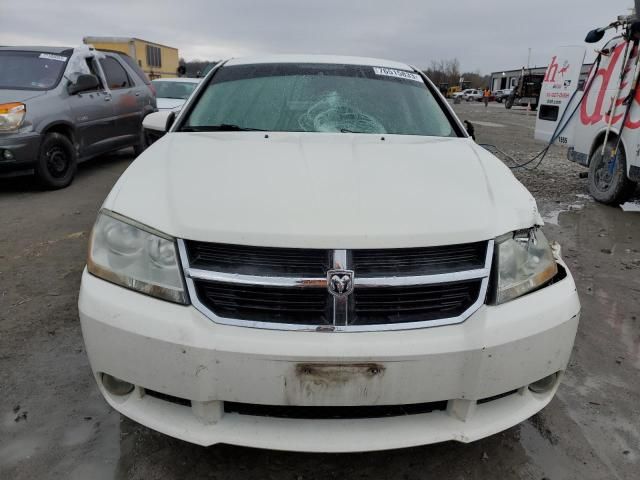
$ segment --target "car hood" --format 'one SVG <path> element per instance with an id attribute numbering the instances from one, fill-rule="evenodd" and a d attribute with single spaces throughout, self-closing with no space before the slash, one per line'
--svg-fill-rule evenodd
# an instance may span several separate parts
<path id="1" fill-rule="evenodd" d="M 30 90 L 4 89 L 0 88 L 0 104 L 4 103 L 17 102 L 24 102 L 33 98 L 46 94 L 46 91 L 38 90 L 39 91 Z"/>
<path id="2" fill-rule="evenodd" d="M 503 163 L 469 139 L 424 137 L 310 133 L 217 132 L 213 133 L 169 133 L 136 159 L 117 183 L 103 206 L 175 237 L 202 241 L 267 246 L 325 248 L 391 248 L 453 244 L 489 239 L 516 229 L 526 228 L 542 222 L 533 198 Z"/>
<path id="3" fill-rule="evenodd" d="M 167 98 L 157 98 L 157 108 L 160 110 L 170 110 L 177 109 L 181 108 L 185 101 L 181 99 Z"/>

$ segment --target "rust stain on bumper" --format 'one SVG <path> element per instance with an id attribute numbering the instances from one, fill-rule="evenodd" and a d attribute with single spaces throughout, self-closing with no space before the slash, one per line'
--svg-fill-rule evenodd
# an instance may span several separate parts
<path id="1" fill-rule="evenodd" d="M 307 381 L 316 381 L 324 383 L 338 384 L 342 384 L 355 379 L 366 379 L 384 375 L 385 370 L 385 366 L 377 363 L 335 364 L 307 363 L 296 364 L 296 376 L 302 380 Z"/>

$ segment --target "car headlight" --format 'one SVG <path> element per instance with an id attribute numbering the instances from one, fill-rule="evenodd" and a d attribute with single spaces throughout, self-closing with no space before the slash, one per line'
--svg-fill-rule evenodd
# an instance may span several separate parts
<path id="1" fill-rule="evenodd" d="M 22 124 L 26 111 L 26 106 L 22 103 L 15 102 L 9 103 L 0 104 L 0 131 L 10 131 L 18 129 Z"/>
<path id="2" fill-rule="evenodd" d="M 99 215 L 91 233 L 87 269 L 93 275 L 116 284 L 162 299 L 183 304 L 188 304 L 187 296 L 179 263 L 175 239 L 115 213 L 103 210 Z"/>
<path id="3" fill-rule="evenodd" d="M 558 268 L 548 241 L 540 229 L 534 228 L 532 229 L 515 232 L 496 239 L 496 256 L 497 260 L 495 268 L 496 280 L 496 288 L 495 303 L 500 304 L 521 296 L 542 286 L 551 280 L 558 273 Z"/>

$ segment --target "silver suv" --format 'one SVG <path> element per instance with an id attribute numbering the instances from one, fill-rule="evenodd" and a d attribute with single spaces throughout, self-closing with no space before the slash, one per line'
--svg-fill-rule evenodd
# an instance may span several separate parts
<path id="1" fill-rule="evenodd" d="M 98 51 L 88 45 L 75 48 L 51 47 L 0 47 L 0 177 L 33 174 L 42 185 L 48 188 L 65 188 L 73 180 L 78 162 L 118 149 L 133 146 L 138 155 L 145 145 L 141 122 L 147 114 L 156 110 L 156 99 L 149 80 L 132 59 L 121 53 Z"/>

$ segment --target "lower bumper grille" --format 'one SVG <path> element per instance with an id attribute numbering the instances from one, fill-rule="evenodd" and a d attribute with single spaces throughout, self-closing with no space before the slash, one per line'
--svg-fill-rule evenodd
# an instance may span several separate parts
<path id="1" fill-rule="evenodd" d="M 181 398 L 148 389 L 145 389 L 145 395 L 147 395 L 158 399 L 178 405 L 184 406 L 191 407 L 191 401 L 187 399 Z"/>
<path id="2" fill-rule="evenodd" d="M 447 401 L 440 401 L 426 403 L 403 405 L 350 406 L 278 406 L 225 402 L 224 406 L 225 413 L 235 413 L 244 415 L 281 418 L 304 419 L 353 419 L 393 417 L 429 413 L 435 411 L 444 411 L 447 407 Z"/>

